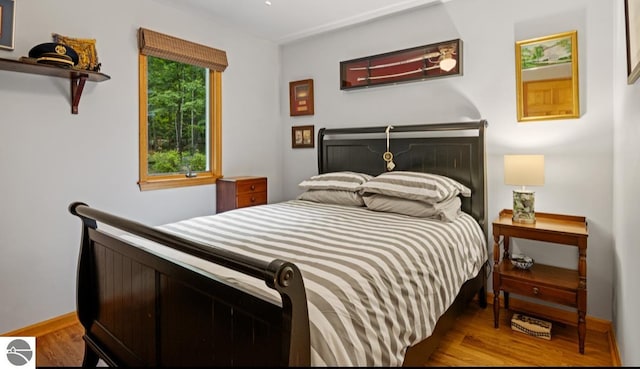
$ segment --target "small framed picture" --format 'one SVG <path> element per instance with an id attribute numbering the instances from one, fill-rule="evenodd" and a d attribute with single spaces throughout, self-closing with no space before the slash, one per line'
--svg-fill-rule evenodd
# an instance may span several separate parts
<path id="1" fill-rule="evenodd" d="M 305 126 L 292 126 L 292 148 L 314 148 L 314 125 L 307 125 Z"/>
<path id="2" fill-rule="evenodd" d="M 15 0 L 0 0 L 0 49 L 14 50 L 15 10 Z"/>
<path id="3" fill-rule="evenodd" d="M 313 79 L 307 79 L 305 80 L 293 81 L 289 83 L 290 95 L 290 116 L 311 115 L 315 114 L 314 113 Z"/>

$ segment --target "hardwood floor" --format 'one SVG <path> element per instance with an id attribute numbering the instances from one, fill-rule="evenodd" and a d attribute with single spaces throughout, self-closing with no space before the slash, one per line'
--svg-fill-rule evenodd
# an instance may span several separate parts
<path id="1" fill-rule="evenodd" d="M 36 367 L 77 367 L 81 366 L 84 353 L 84 342 L 82 338 L 84 331 L 80 323 L 76 321 L 76 323 L 67 327 L 52 332 L 36 338 Z"/>
<path id="2" fill-rule="evenodd" d="M 585 355 L 580 354 L 578 350 L 578 336 L 576 327 L 553 322 L 551 340 L 533 337 L 519 332 L 512 331 L 510 327 L 511 312 L 501 309 L 499 329 L 493 328 L 493 310 L 490 304 L 485 310 L 473 303 L 458 320 L 456 326 L 447 333 L 440 345 L 425 364 L 427 366 L 591 366 L 614 366 L 608 334 L 591 330 L 587 331 L 585 343 Z"/>
<path id="3" fill-rule="evenodd" d="M 491 305 L 483 309 L 473 302 L 458 320 L 457 324 L 444 338 L 440 346 L 424 364 L 426 366 L 603 366 L 614 366 L 609 345 L 608 334 L 589 330 L 586 336 L 585 355 L 578 354 L 577 329 L 573 326 L 567 326 L 554 322 L 550 341 L 510 330 L 510 313 L 502 309 L 499 329 L 493 329 L 493 315 Z M 78 322 L 71 325 L 37 337 L 37 349 L 36 362 L 37 366 L 66 367 L 81 365 L 84 347 L 82 337 L 83 331 Z"/>

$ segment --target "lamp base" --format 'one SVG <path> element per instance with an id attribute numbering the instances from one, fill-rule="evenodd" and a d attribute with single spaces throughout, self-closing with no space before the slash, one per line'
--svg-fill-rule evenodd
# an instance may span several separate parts
<path id="1" fill-rule="evenodd" d="M 527 223 L 531 224 L 535 223 L 535 211 L 534 207 L 535 203 L 535 192 L 531 191 L 523 190 L 513 190 L 513 212 L 512 221 L 519 223 Z"/>

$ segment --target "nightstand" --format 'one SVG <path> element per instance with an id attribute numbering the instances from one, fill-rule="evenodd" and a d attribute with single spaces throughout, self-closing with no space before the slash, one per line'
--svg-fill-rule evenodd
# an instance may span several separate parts
<path id="1" fill-rule="evenodd" d="M 239 176 L 241 177 L 228 177 L 218 179 L 216 183 L 216 213 L 220 213 L 229 210 L 251 206 L 267 204 L 267 177 Z"/>
<path id="2" fill-rule="evenodd" d="M 587 268 L 587 261 L 586 256 L 588 231 L 586 217 L 544 213 L 535 213 L 536 222 L 532 224 L 518 223 L 512 221 L 512 210 L 502 210 L 497 218 L 493 223 L 494 248 L 493 253 L 494 262 L 493 279 L 494 301 L 494 327 L 498 328 L 500 307 L 499 302 L 500 291 L 504 291 L 504 307 L 509 310 L 509 293 L 523 295 L 576 308 L 578 317 L 579 352 L 584 354 L 584 345 L 586 332 L 587 284 L 586 274 Z M 511 237 L 549 242 L 563 245 L 574 246 L 578 248 L 578 270 L 562 268 L 535 263 L 529 270 L 518 269 L 510 263 L 509 241 Z M 502 236 L 504 250 L 500 261 L 500 240 Z"/>

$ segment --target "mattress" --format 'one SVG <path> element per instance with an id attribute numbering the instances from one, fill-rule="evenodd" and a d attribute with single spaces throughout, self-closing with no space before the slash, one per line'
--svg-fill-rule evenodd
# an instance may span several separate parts
<path id="1" fill-rule="evenodd" d="M 303 275 L 308 302 L 311 348 L 311 366 L 400 366 L 409 347 L 430 336 L 438 319 L 453 302 L 463 283 L 476 276 L 487 259 L 486 241 L 477 222 L 465 212 L 452 223 L 391 213 L 377 212 L 360 207 L 325 204 L 301 200 L 292 200 L 280 203 L 243 208 L 215 215 L 199 217 L 160 226 L 158 228 L 210 246 L 232 250 L 261 260 L 270 261 L 277 258 L 295 263 Z M 280 303 L 280 296 L 262 281 L 128 234 L 127 239 L 164 257 L 249 291 L 253 294 Z"/>

